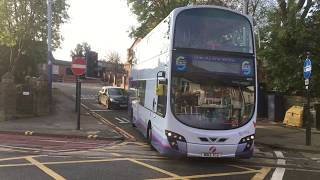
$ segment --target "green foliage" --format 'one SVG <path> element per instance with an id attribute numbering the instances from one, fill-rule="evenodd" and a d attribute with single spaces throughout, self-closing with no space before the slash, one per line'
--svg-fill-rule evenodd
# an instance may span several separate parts
<path id="1" fill-rule="evenodd" d="M 5 53 L 0 53 L 0 63 L 6 65 L 0 70 L 0 75 L 7 71 L 15 73 L 16 77 L 22 74 L 34 75 L 37 71 L 36 69 L 37 63 L 46 61 L 47 53 L 47 1 L 43 0 L 0 0 L 0 51 Z M 66 22 L 68 18 L 67 10 L 69 6 L 66 4 L 65 0 L 55 0 L 52 6 L 52 44 L 53 49 L 54 49 L 60 46 L 60 42 L 62 38 L 59 31 L 61 24 Z M 15 71 L 19 69 L 19 73 Z"/>
<path id="2" fill-rule="evenodd" d="M 290 94 L 300 94 L 304 92 L 303 63 L 307 56 L 307 52 L 311 52 L 311 58 L 313 61 L 312 83 L 314 95 L 320 96 L 320 72 L 319 68 L 320 46 L 320 8 L 319 1 L 313 0 L 250 0 L 249 5 L 249 14 L 254 17 L 257 49 L 258 69 L 259 74 L 263 73 L 262 76 L 267 85 L 269 90 L 275 90 Z M 242 1 L 230 0 L 174 0 L 170 1 L 160 0 L 127 0 L 128 5 L 136 16 L 140 24 L 136 27 L 132 27 L 129 36 L 133 38 L 142 38 L 173 10 L 174 8 L 191 4 L 207 4 L 225 6 L 236 10 L 241 11 L 243 6 Z"/>
<path id="3" fill-rule="evenodd" d="M 269 10 L 268 21 L 268 25 L 263 28 L 261 32 L 262 38 L 262 47 L 258 50 L 258 54 L 267 71 L 267 84 L 269 89 L 276 90 L 289 94 L 301 94 L 304 88 L 303 69 L 303 63 L 306 58 L 306 52 L 311 52 L 314 64 L 320 64 L 315 55 L 320 53 L 315 47 L 319 47 L 319 34 L 315 33 L 320 31 L 319 25 L 315 26 L 317 20 L 315 18 L 319 12 L 315 5 L 309 7 L 304 5 L 304 7 L 299 5 L 300 1 L 289 0 L 287 4 L 283 0 L 278 0 L 279 7 Z M 314 65 L 313 74 L 313 83 L 315 87 L 319 86 L 319 81 L 314 81 L 319 78 L 319 69 Z M 304 12 L 309 12 L 312 8 L 314 12 L 307 18 Z M 318 89 L 314 94 L 320 95 Z"/>
<path id="4" fill-rule="evenodd" d="M 142 38 L 149 32 L 174 9 L 178 7 L 181 7 L 189 5 L 209 5 L 224 6 L 241 12 L 243 5 L 243 1 L 235 0 L 172 0 L 168 1 L 164 0 L 127 0 L 127 3 L 131 10 L 133 14 L 137 15 L 137 19 L 140 24 L 136 27 L 131 27 L 129 37 L 134 38 Z M 266 10 L 270 7 L 275 5 L 274 0 L 250 0 L 249 7 L 249 14 L 253 16 L 258 24 L 264 24 L 266 20 Z"/>
<path id="5" fill-rule="evenodd" d="M 75 49 L 73 50 L 71 50 L 71 55 L 70 55 L 71 57 L 76 56 L 87 56 L 85 55 L 91 51 L 91 46 L 86 42 L 81 43 L 83 44 L 77 44 Z"/>
<path id="6" fill-rule="evenodd" d="M 129 34 L 130 38 L 141 38 L 145 36 L 149 32 L 167 16 L 168 16 L 171 11 L 176 8 L 186 6 L 190 4 L 201 5 L 212 5 L 227 6 L 231 6 L 235 5 L 234 1 L 212 0 L 169 0 L 171 1 L 163 0 L 127 0 L 127 3 L 131 10 L 133 14 L 135 14 L 140 25 L 136 27 L 132 27 Z"/>
<path id="7" fill-rule="evenodd" d="M 110 62 L 117 64 L 121 63 L 120 62 L 120 56 L 118 52 L 113 51 L 113 52 L 108 53 L 107 57 L 107 61 Z"/>
<path id="8" fill-rule="evenodd" d="M 137 17 L 137 19 L 140 24 L 140 26 L 136 27 L 132 27 L 131 31 L 129 35 L 130 37 L 134 38 L 143 37 L 150 31 L 163 19 L 175 8 L 180 6 L 184 6 L 188 4 L 190 0 L 178 0 L 168 1 L 162 0 L 158 1 L 152 0 L 127 0 L 127 2 L 132 11 Z"/>

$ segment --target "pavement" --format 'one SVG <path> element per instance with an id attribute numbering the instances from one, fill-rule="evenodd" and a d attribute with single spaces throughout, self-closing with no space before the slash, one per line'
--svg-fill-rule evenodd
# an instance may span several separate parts
<path id="1" fill-rule="evenodd" d="M 265 120 L 258 120 L 256 130 L 256 143 L 259 144 L 268 146 L 277 149 L 282 149 L 290 151 L 295 151 L 315 153 L 320 153 L 320 131 L 312 128 L 311 139 L 311 145 L 309 146 L 306 145 L 306 133 L 305 129 L 296 127 L 286 126 L 282 124 L 284 123 L 278 122 L 273 122 Z"/>
<path id="2" fill-rule="evenodd" d="M 76 130 L 77 128 L 77 115 L 75 112 L 75 104 L 73 100 L 65 95 L 58 89 L 54 89 L 53 94 L 54 106 L 53 111 L 50 115 L 46 116 L 30 118 L 17 119 L 6 121 L 0 122 L 0 133 L 15 134 L 19 134 L 43 136 L 53 136 L 62 137 L 94 139 L 117 140 L 121 140 L 124 138 L 120 134 L 105 124 L 89 114 L 85 109 L 81 108 L 80 125 L 80 130 Z"/>

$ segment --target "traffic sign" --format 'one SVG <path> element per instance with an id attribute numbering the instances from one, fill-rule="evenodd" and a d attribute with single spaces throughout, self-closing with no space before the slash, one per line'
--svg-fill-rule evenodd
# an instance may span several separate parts
<path id="1" fill-rule="evenodd" d="M 85 57 L 79 56 L 74 56 L 72 60 L 72 64 L 71 68 L 74 75 L 79 76 L 85 74 L 86 70 L 86 61 Z"/>
<path id="2" fill-rule="evenodd" d="M 312 63 L 310 59 L 308 57 L 304 62 L 304 77 L 305 79 L 309 79 L 311 75 L 312 67 Z"/>
<path id="3" fill-rule="evenodd" d="M 310 79 L 305 79 L 305 86 L 308 86 L 310 81 L 308 80 Z"/>

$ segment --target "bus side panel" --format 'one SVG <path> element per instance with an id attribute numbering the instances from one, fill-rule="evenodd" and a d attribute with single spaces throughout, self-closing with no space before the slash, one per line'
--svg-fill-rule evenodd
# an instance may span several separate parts
<path id="1" fill-rule="evenodd" d="M 141 105 L 139 104 L 137 108 L 137 112 L 136 117 L 137 117 L 136 122 L 136 126 L 138 130 L 142 133 L 144 137 L 146 137 L 146 133 L 147 125 L 145 123 L 144 116 L 145 108 Z"/>
<path id="2" fill-rule="evenodd" d="M 144 102 L 139 105 L 136 112 L 137 124 L 138 129 L 146 136 L 147 130 L 147 126 L 149 121 L 156 127 L 163 130 L 165 122 L 162 117 L 156 116 L 157 97 L 155 93 L 157 73 L 161 70 L 165 70 L 168 71 L 167 63 L 168 59 L 169 44 L 170 40 L 168 32 L 170 20 L 169 21 L 170 15 L 165 19 L 156 27 L 145 37 L 139 43 L 136 47 L 135 51 L 136 57 L 136 63 L 133 67 L 133 79 L 139 81 L 146 81 L 146 84 L 144 98 Z"/>

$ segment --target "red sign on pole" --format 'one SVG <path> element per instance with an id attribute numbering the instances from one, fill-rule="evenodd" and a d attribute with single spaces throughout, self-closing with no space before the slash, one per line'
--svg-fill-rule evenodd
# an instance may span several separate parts
<path id="1" fill-rule="evenodd" d="M 86 70 L 86 61 L 85 57 L 78 56 L 74 56 L 72 59 L 72 64 L 71 69 L 74 75 L 79 76 L 85 74 Z"/>

